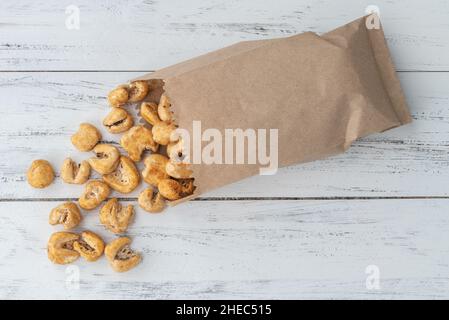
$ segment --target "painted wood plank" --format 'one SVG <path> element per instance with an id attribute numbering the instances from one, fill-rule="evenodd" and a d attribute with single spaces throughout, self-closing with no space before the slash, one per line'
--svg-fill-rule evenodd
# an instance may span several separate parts
<path id="1" fill-rule="evenodd" d="M 368 0 L 319 1 L 305 0 L 301 1 L 279 0 L 275 2 L 251 0 L 238 1 L 202 0 L 185 1 L 181 0 L 159 1 L 132 0 L 124 2 L 79 0 L 74 3 L 80 11 L 80 30 L 66 28 L 67 15 L 65 11 L 69 3 L 57 1 L 1 0 L 0 5 L 0 70 L 154 70 L 239 41 L 287 36 L 306 31 L 325 32 L 364 15 L 366 7 L 374 3 Z M 403 2 L 399 1 L 379 0 L 375 4 L 380 10 L 388 42 L 398 68 L 404 70 L 449 70 L 449 28 L 447 21 L 449 6 L 446 0 L 431 0 L 423 2 L 418 0 Z"/>
<path id="2" fill-rule="evenodd" d="M 275 176 L 257 176 L 212 192 L 207 196 L 222 197 L 318 197 L 413 196 L 449 196 L 449 156 L 447 149 L 449 142 L 449 73 L 399 73 L 415 120 L 411 125 L 361 139 L 345 154 L 312 163 L 280 169 Z M 70 144 L 70 136 L 81 122 L 91 122 L 101 127 L 101 120 L 109 111 L 105 98 L 107 91 L 115 85 L 138 75 L 138 73 L 75 73 L 19 73 L 0 74 L 0 95 L 2 99 L 0 114 L 0 198 L 27 198 L 78 197 L 82 187 L 63 184 L 59 178 L 50 188 L 42 190 L 32 190 L 25 181 L 25 172 L 32 160 L 38 158 L 48 158 L 58 170 L 65 156 L 71 156 L 79 161 L 92 155 L 78 152 Z M 107 134 L 103 129 L 105 141 L 118 141 L 120 136 Z"/>
<path id="3" fill-rule="evenodd" d="M 46 242 L 52 232 L 61 229 L 47 224 L 48 211 L 59 202 L 0 202 L 0 231 L 2 246 L 0 253 L 0 298 L 79 298 L 83 299 L 176 298 L 253 298 L 258 299 L 281 298 L 378 298 L 387 299 L 410 298 L 449 298 L 449 264 L 448 234 L 449 218 L 447 211 L 449 200 L 356 200 L 352 201 L 214 201 L 186 203 L 159 215 L 146 214 L 138 210 L 135 221 L 128 233 L 133 239 L 133 247 L 144 253 L 143 263 L 137 268 L 125 274 L 113 273 L 104 257 L 94 263 L 78 261 L 71 267 L 52 265 L 46 258 Z M 99 225 L 97 212 L 85 213 L 80 230 L 89 229 L 98 233 L 108 241 L 115 238 Z M 380 290 L 366 288 L 367 266 L 379 269 Z M 79 289 L 72 281 L 75 272 L 79 272 Z"/>

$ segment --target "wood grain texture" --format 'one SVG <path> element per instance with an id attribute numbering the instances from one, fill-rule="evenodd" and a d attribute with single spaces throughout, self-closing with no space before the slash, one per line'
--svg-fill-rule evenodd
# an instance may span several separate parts
<path id="1" fill-rule="evenodd" d="M 0 70 L 154 70 L 239 41 L 287 36 L 305 31 L 326 32 L 365 14 L 365 8 L 374 2 L 350 0 L 330 1 L 305 0 L 301 1 L 279 0 L 275 2 L 251 0 L 190 0 L 149 1 L 143 0 L 115 1 L 104 0 L 98 1 L 79 0 L 74 3 L 80 9 L 80 30 L 68 30 L 65 25 L 66 18 L 65 9 L 71 2 L 21 0 L 1 0 L 0 5 Z M 373 3 L 379 7 L 388 42 L 398 68 L 402 70 L 449 70 L 449 56 L 441 53 L 449 51 L 449 36 L 447 18 L 449 14 L 449 6 L 446 0 L 423 0 L 399 1 L 380 0 Z"/>
<path id="2" fill-rule="evenodd" d="M 220 189 L 206 196 L 214 197 L 373 197 L 448 196 L 449 166 L 449 155 L 446 150 L 449 143 L 449 73 L 399 73 L 415 121 L 410 125 L 361 139 L 345 154 L 312 163 L 281 169 L 275 176 L 257 176 Z M 43 158 L 50 160 L 58 171 L 64 158 L 69 155 L 78 160 L 90 157 L 89 153 L 77 152 L 70 143 L 70 135 L 75 132 L 80 122 L 91 122 L 101 128 L 101 120 L 109 111 L 105 97 L 110 88 L 137 75 L 139 73 L 105 73 L 101 72 L 87 73 L 18 73 L 0 74 L 0 95 L 3 100 L 0 112 L 0 199 L 9 199 L 61 197 L 77 197 L 81 191 L 81 187 L 63 184 L 59 178 L 49 189 L 37 190 L 28 187 L 24 175 L 32 159 Z M 110 135 L 103 129 L 105 141 L 119 141 L 119 135 Z"/>
<path id="3" fill-rule="evenodd" d="M 251 0 L 177 0 L 77 1 L 81 22 L 81 30 L 68 30 L 65 26 L 67 4 L 59 1 L 1 0 L 0 5 L 0 241 L 0 298 L 115 299 L 203 299 L 337 298 L 348 299 L 449 299 L 448 205 L 449 157 L 449 31 L 449 3 L 444 0 L 377 1 L 279 0 L 275 2 Z M 325 32 L 364 15 L 366 7 L 373 4 L 379 7 L 388 43 L 415 120 L 411 125 L 361 139 L 345 154 L 316 162 L 282 169 L 274 176 L 257 176 L 212 192 L 202 199 L 171 208 L 161 215 L 149 215 L 139 210 L 129 233 L 134 241 L 133 246 L 144 253 L 143 265 L 124 275 L 112 272 L 104 258 L 95 263 L 77 262 L 70 267 L 52 265 L 46 258 L 46 242 L 52 232 L 61 229 L 47 224 L 48 212 L 65 198 L 77 198 L 82 187 L 62 184 L 59 178 L 48 190 L 32 190 L 26 183 L 24 173 L 33 158 L 47 158 L 58 168 L 66 155 L 80 161 L 90 155 L 75 151 L 68 138 L 84 120 L 101 126 L 101 120 L 108 112 L 105 95 L 114 86 L 147 71 L 154 70 L 239 41 L 287 36 L 304 31 Z M 110 241 L 114 237 L 99 225 L 98 213 L 85 213 L 81 228 L 96 231 Z M 368 265 L 378 266 L 380 273 L 380 290 L 368 290 L 366 285 Z M 68 281 L 79 270 L 79 287 Z M 113 142 L 119 139 L 103 131 L 105 141 Z M 134 204 L 135 192 L 126 201 Z"/>
<path id="4" fill-rule="evenodd" d="M 128 233 L 133 239 L 133 246 L 144 253 L 143 263 L 137 268 L 125 274 L 116 274 L 109 267 L 104 257 L 93 264 L 79 260 L 75 264 L 79 269 L 79 289 L 66 282 L 73 274 L 73 269 L 51 264 L 47 259 L 45 249 L 49 234 L 61 228 L 49 226 L 46 221 L 49 210 L 58 203 L 52 202 L 22 203 L 0 203 L 1 215 L 0 231 L 2 242 L 0 254 L 0 298 L 109 298 L 113 299 L 142 298 L 249 298 L 259 299 L 280 298 L 370 298 L 388 299 L 405 298 L 449 298 L 448 235 L 449 219 L 447 212 L 448 200 L 370 200 L 366 201 L 225 201 L 191 202 L 175 208 L 164 214 L 153 215 L 137 210 L 136 219 Z M 88 228 L 102 235 L 108 242 L 114 237 L 99 225 L 96 211 L 85 214 L 81 229 Z M 371 290 L 366 287 L 366 268 L 370 265 L 378 266 L 380 273 L 380 290 Z"/>

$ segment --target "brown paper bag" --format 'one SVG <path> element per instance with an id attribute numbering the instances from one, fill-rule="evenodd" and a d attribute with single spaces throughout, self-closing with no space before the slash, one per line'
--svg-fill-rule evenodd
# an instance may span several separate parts
<path id="1" fill-rule="evenodd" d="M 170 98 L 178 126 L 187 129 L 192 136 L 193 121 L 201 121 L 202 129 L 216 128 L 223 132 L 227 128 L 253 128 L 278 129 L 278 157 L 279 167 L 311 161 L 343 152 L 358 138 L 377 132 L 381 132 L 410 122 L 411 118 L 387 47 L 382 29 L 367 29 L 366 16 L 321 36 L 309 32 L 281 39 L 242 42 L 143 76 L 137 79 L 153 79 L 152 84 L 159 87 L 154 93 L 159 96 L 163 89 Z M 196 190 L 191 198 L 225 185 L 259 173 L 259 165 L 249 164 L 193 164 Z"/>

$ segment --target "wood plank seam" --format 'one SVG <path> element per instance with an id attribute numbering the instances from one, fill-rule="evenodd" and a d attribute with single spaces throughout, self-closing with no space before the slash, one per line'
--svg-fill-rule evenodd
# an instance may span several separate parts
<path id="1" fill-rule="evenodd" d="M 371 196 L 344 196 L 342 197 L 337 196 L 333 197 L 199 197 L 188 201 L 200 202 L 213 201 L 324 201 L 347 200 L 424 200 L 440 200 L 449 199 L 449 196 Z M 70 197 L 64 198 L 58 197 L 60 198 L 0 198 L 0 202 L 47 202 L 70 201 L 77 201 L 79 198 Z M 128 202 L 137 201 L 137 197 L 114 197 L 121 201 Z"/>
<path id="2" fill-rule="evenodd" d="M 155 72 L 157 70 L 22 70 L 19 69 L 15 70 L 0 70 L 0 72 L 5 73 L 134 73 L 138 72 L 145 73 Z M 411 69 L 397 69 L 396 72 L 399 73 L 449 73 L 449 70 L 425 70 L 415 69 L 417 70 Z"/>

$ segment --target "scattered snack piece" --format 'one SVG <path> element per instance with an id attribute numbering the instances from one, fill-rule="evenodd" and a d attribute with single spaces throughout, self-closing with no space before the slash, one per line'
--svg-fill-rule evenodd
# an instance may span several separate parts
<path id="1" fill-rule="evenodd" d="M 57 232 L 52 234 L 48 242 L 47 249 L 48 256 L 49 260 L 56 264 L 68 264 L 73 262 L 79 258 L 79 253 L 73 249 L 73 243 L 79 239 L 79 235 L 75 233 L 67 232 Z"/>
<path id="2" fill-rule="evenodd" d="M 142 100 L 146 97 L 149 92 L 149 85 L 147 81 L 140 80 L 138 81 L 131 82 L 128 88 L 129 102 L 137 102 Z"/>
<path id="3" fill-rule="evenodd" d="M 140 181 L 140 176 L 138 171 L 133 161 L 129 158 L 125 156 L 121 156 L 118 163 L 116 170 L 109 174 L 103 175 L 103 180 L 113 189 L 121 193 L 130 193 L 139 185 Z"/>
<path id="4" fill-rule="evenodd" d="M 193 172 L 190 168 L 189 170 L 190 164 L 175 162 L 170 161 L 166 163 L 166 165 L 165 170 L 168 175 L 174 178 L 178 179 L 182 179 L 189 178 L 192 174 Z"/>
<path id="5" fill-rule="evenodd" d="M 109 132 L 114 134 L 118 133 L 122 133 L 128 130 L 133 126 L 134 122 L 130 114 L 125 110 L 121 108 L 113 108 L 109 114 L 105 117 L 102 124 L 106 127 Z"/>
<path id="6" fill-rule="evenodd" d="M 112 268 L 117 272 L 125 272 L 133 268 L 140 263 L 141 259 L 141 255 L 130 248 L 131 240 L 126 237 L 121 237 L 116 239 L 107 245 L 105 249 L 105 254 Z"/>
<path id="7" fill-rule="evenodd" d="M 90 166 L 88 161 L 82 161 L 79 165 L 70 158 L 66 158 L 63 163 L 61 170 L 61 177 L 64 182 L 71 184 L 84 184 L 88 179 L 90 175 Z"/>
<path id="8" fill-rule="evenodd" d="M 158 144 L 153 140 L 153 136 L 151 130 L 143 126 L 134 126 L 122 136 L 120 143 L 121 146 L 127 151 L 129 156 L 133 161 L 137 162 L 141 160 L 142 153 L 146 150 L 150 150 L 156 152 L 158 148 Z"/>
<path id="9" fill-rule="evenodd" d="M 80 197 L 78 201 L 80 207 L 86 210 L 91 210 L 97 207 L 108 197 L 110 193 L 110 189 L 108 185 L 104 182 L 100 180 L 91 180 L 86 184 L 85 189 L 83 193 Z"/>
<path id="10" fill-rule="evenodd" d="M 157 110 L 160 120 L 165 121 L 171 121 L 172 119 L 172 113 L 170 110 L 171 104 L 168 97 L 167 96 L 163 94 L 160 99 L 160 101 Z"/>
<path id="11" fill-rule="evenodd" d="M 144 118 L 145 122 L 146 120 L 149 124 L 154 125 L 162 120 L 159 118 L 158 111 L 158 106 L 156 103 L 150 102 L 144 102 L 141 104 L 140 111 L 140 115 Z"/>
<path id="12" fill-rule="evenodd" d="M 78 240 L 73 241 L 73 250 L 79 253 L 79 255 L 89 262 L 97 261 L 102 255 L 104 251 L 105 244 L 101 237 L 93 232 L 89 231 L 85 231 L 81 233 L 81 234 Z"/>
<path id="13" fill-rule="evenodd" d="M 165 200 L 160 193 L 156 192 L 151 188 L 147 188 L 140 193 L 138 199 L 138 203 L 141 208 L 148 212 L 152 213 L 156 213 L 160 212 L 164 209 L 165 205 Z"/>
<path id="14" fill-rule="evenodd" d="M 186 179 L 178 179 L 177 181 L 180 183 L 181 187 L 181 198 L 191 195 L 194 191 L 195 189 L 194 182 L 194 178 L 188 178 Z"/>
<path id="15" fill-rule="evenodd" d="M 146 97 L 150 90 L 149 85 L 147 81 L 140 80 L 132 82 L 128 85 L 123 85 L 119 86 L 113 90 L 108 94 L 108 100 L 111 106 L 116 107 L 121 107 L 128 102 L 137 102 L 142 100 Z"/>
<path id="16" fill-rule="evenodd" d="M 53 182 L 54 178 L 54 171 L 51 165 L 48 161 L 42 159 L 33 161 L 30 167 L 27 172 L 27 180 L 30 185 L 35 188 L 44 188 L 48 186 Z"/>
<path id="17" fill-rule="evenodd" d="M 134 162 L 140 161 L 145 150 L 157 152 L 160 145 L 165 145 L 168 157 L 162 154 L 151 154 L 144 159 L 143 180 L 152 186 L 139 193 L 138 204 L 144 210 L 151 213 L 161 212 L 165 208 L 166 200 L 173 201 L 191 195 L 195 190 L 194 179 L 190 177 L 193 172 L 186 163 L 181 162 L 185 159 L 182 138 L 178 140 L 171 135 L 177 127 L 174 121 L 169 98 L 163 94 L 158 104 L 151 102 L 143 102 L 140 107 L 140 114 L 153 128 L 149 129 L 141 125 L 133 126 L 134 122 L 130 114 L 121 107 L 128 103 L 142 101 L 148 94 L 150 90 L 148 81 L 134 81 L 127 85 L 122 85 L 109 92 L 108 102 L 114 107 L 104 119 L 103 124 L 110 133 L 124 133 L 119 144 L 126 150 L 129 156 L 121 156 L 119 151 L 115 146 L 108 144 L 98 144 L 101 139 L 101 133 L 90 123 L 82 123 L 77 131 L 71 138 L 73 145 L 80 151 L 93 151 L 96 156 L 78 164 L 70 158 L 65 159 L 61 169 L 61 177 L 64 182 L 72 184 L 83 184 L 89 179 L 91 168 L 102 175 L 102 180 L 94 180 L 88 181 L 83 192 L 78 201 L 79 206 L 86 210 L 91 210 L 99 206 L 110 194 L 111 188 L 121 193 L 130 193 L 140 184 L 140 175 Z M 68 232 L 56 232 L 49 238 L 47 251 L 49 259 L 55 264 L 65 264 L 73 262 L 81 256 L 88 261 L 97 261 L 104 252 L 110 264 L 115 271 L 124 272 L 134 268 L 142 259 L 141 255 L 130 248 L 131 240 L 126 237 L 120 237 L 106 245 L 100 236 L 90 231 L 85 231 L 79 234 Z M 107 229 L 115 234 L 125 233 L 134 217 L 134 209 L 132 205 L 122 206 L 115 197 L 103 204 L 99 215 L 100 221 Z M 49 221 L 51 225 L 61 224 L 67 231 L 79 225 L 82 216 L 77 205 L 72 202 L 64 202 L 50 211 Z M 35 160 L 26 174 L 28 181 L 33 187 L 40 188 L 48 186 L 54 180 L 54 173 L 50 164 L 44 160 Z"/>
<path id="18" fill-rule="evenodd" d="M 166 171 L 166 164 L 170 161 L 166 156 L 159 154 L 151 154 L 145 158 L 144 163 L 145 167 L 142 172 L 142 176 L 145 182 L 156 187 L 158 186 L 159 182 L 163 179 L 170 178 Z"/>
<path id="19" fill-rule="evenodd" d="M 152 136 L 155 142 L 161 145 L 167 145 L 171 142 L 170 137 L 173 131 L 177 128 L 175 124 L 173 122 L 169 121 L 166 122 L 162 121 L 160 122 L 155 124 L 152 128 Z"/>
<path id="20" fill-rule="evenodd" d="M 117 167 L 119 162 L 120 154 L 117 148 L 109 144 L 98 144 L 93 150 L 95 157 L 93 157 L 88 160 L 91 167 L 97 172 L 101 174 L 108 174 L 114 171 Z"/>
<path id="21" fill-rule="evenodd" d="M 100 213 L 100 221 L 107 229 L 116 234 L 123 233 L 127 230 L 128 227 L 131 222 L 134 215 L 134 209 L 132 205 L 128 205 L 127 207 L 123 207 L 116 198 L 112 198 L 101 208 Z"/>
<path id="22" fill-rule="evenodd" d="M 79 127 L 78 131 L 71 137 L 71 141 L 74 146 L 80 151 L 86 152 L 92 150 L 95 146 L 102 138 L 101 134 L 96 127 L 88 123 L 82 123 Z"/>
<path id="23" fill-rule="evenodd" d="M 167 146 L 167 154 L 170 159 L 176 162 L 180 162 L 185 161 L 184 148 L 184 143 L 182 139 L 177 140 L 179 141 L 174 142 L 170 142 Z"/>
<path id="24" fill-rule="evenodd" d="M 120 107 L 124 105 L 128 102 L 129 97 L 128 90 L 126 85 L 122 85 L 112 90 L 108 95 L 108 100 L 111 106 L 116 107 Z"/>
<path id="25" fill-rule="evenodd" d="M 64 229 L 68 230 L 76 227 L 80 222 L 82 218 L 80 211 L 76 204 L 72 202 L 66 202 L 51 210 L 49 217 L 49 222 L 51 225 L 55 225 L 59 224 L 63 225 Z"/>
<path id="26" fill-rule="evenodd" d="M 177 181 L 172 179 L 164 179 L 159 182 L 158 186 L 159 192 L 163 197 L 169 200 L 179 200 L 181 197 L 182 192 L 182 188 L 181 184 Z"/>

